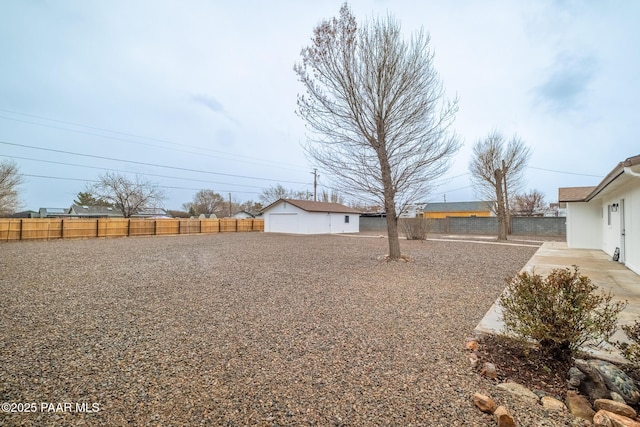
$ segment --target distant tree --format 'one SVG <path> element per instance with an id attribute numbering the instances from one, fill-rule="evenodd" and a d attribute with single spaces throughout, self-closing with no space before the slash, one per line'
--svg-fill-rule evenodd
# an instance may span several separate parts
<path id="1" fill-rule="evenodd" d="M 14 161 L 0 161 L 0 216 L 12 214 L 20 207 L 19 193 L 19 186 L 23 183 L 23 179 L 19 172 L 18 166 Z"/>
<path id="2" fill-rule="evenodd" d="M 326 202 L 344 204 L 344 197 L 339 194 L 341 193 L 331 190 L 332 191 L 328 192 L 325 190 L 323 190 L 320 195 L 320 199 L 322 202 Z"/>
<path id="3" fill-rule="evenodd" d="M 339 17 L 322 21 L 314 30 L 310 45 L 301 51 L 302 61 L 293 68 L 306 92 L 298 96 L 298 114 L 306 123 L 311 133 L 305 148 L 308 155 L 319 168 L 329 172 L 329 176 L 340 191 L 355 198 L 364 196 L 374 203 L 382 203 L 386 209 L 389 252 L 388 258 L 392 260 L 401 258 L 398 230 L 398 213 L 408 204 L 424 198 L 434 180 L 447 170 L 451 158 L 459 148 L 458 138 L 450 130 L 457 108 L 457 101 L 447 101 L 433 60 L 434 56 L 429 47 L 429 36 L 420 31 L 407 41 L 403 39 L 400 24 L 390 16 L 385 19 L 376 19 L 359 26 L 346 3 L 340 8 Z"/>
<path id="4" fill-rule="evenodd" d="M 250 200 L 244 202 L 239 205 L 240 209 L 238 210 L 243 210 L 252 213 L 256 213 L 260 211 L 263 207 L 262 203 L 253 201 L 254 200 Z"/>
<path id="5" fill-rule="evenodd" d="M 544 195 L 539 191 L 534 189 L 527 193 L 518 194 L 513 198 L 512 207 L 512 211 L 514 215 L 523 216 L 539 216 L 544 215 L 546 208 L 546 203 Z"/>
<path id="6" fill-rule="evenodd" d="M 101 199 L 109 203 L 115 208 L 120 210 L 126 219 L 144 209 L 149 208 L 159 207 L 164 199 L 164 194 L 157 185 L 137 175 L 132 180 L 125 175 L 108 172 L 98 178 L 98 182 L 90 186 L 87 190 L 95 199 Z"/>
<path id="7" fill-rule="evenodd" d="M 89 192 L 79 192 L 77 196 L 77 200 L 73 200 L 73 204 L 81 206 L 112 206 L 111 203 L 101 199 L 97 199 Z"/>
<path id="8" fill-rule="evenodd" d="M 194 196 L 193 201 L 183 204 L 183 209 L 189 212 L 193 216 L 198 216 L 202 214 L 208 215 L 215 214 L 218 216 L 225 211 L 225 199 L 219 194 L 211 190 L 204 189 L 197 192 Z"/>
<path id="9" fill-rule="evenodd" d="M 313 200 L 313 194 L 307 191 L 298 191 L 287 189 L 280 184 L 277 185 L 264 188 L 259 196 L 260 201 L 266 206 L 282 198 L 287 198 L 305 200 Z"/>
<path id="10" fill-rule="evenodd" d="M 508 195 L 516 193 L 522 185 L 524 171 L 530 157 L 530 150 L 519 137 L 514 135 L 507 143 L 502 134 L 497 131 L 493 131 L 486 138 L 478 140 L 474 145 L 469 168 L 471 175 L 471 180 L 477 196 L 484 200 L 493 200 L 494 209 L 499 221 L 498 240 L 507 240 L 509 218 Z"/>
<path id="11" fill-rule="evenodd" d="M 289 198 L 290 190 L 288 190 L 280 184 L 264 188 L 259 196 L 260 201 L 265 205 L 268 205 L 272 203 L 281 198 Z"/>

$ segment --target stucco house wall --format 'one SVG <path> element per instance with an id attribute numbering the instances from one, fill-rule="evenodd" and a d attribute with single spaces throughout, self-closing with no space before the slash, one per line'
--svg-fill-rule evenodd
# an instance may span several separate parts
<path id="1" fill-rule="evenodd" d="M 598 232 L 584 232 L 584 230 L 601 230 L 602 210 L 600 205 L 590 204 L 583 202 L 567 203 L 567 243 L 569 247 L 589 249 L 600 248 L 602 243 L 602 235 Z"/>
<path id="2" fill-rule="evenodd" d="M 619 261 L 640 275 L 640 154 L 620 162 L 596 187 L 572 187 L 559 189 L 559 202 L 567 202 L 567 243 L 569 247 L 577 248 L 600 249 L 612 257 L 619 250 Z"/>
<path id="3" fill-rule="evenodd" d="M 324 204 L 320 202 L 301 201 L 282 199 L 263 209 L 265 232 L 280 232 L 301 234 L 359 233 L 359 212 L 353 209 L 333 203 Z M 344 212 L 330 212 L 333 210 L 344 210 Z M 325 211 L 315 211 L 324 207 Z M 304 209 L 305 207 L 314 211 Z"/>

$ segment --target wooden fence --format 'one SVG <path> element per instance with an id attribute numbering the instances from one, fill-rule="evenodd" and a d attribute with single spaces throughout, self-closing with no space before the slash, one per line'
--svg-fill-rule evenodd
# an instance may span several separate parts
<path id="1" fill-rule="evenodd" d="M 210 219 L 138 219 L 116 218 L 71 218 L 21 219 L 0 218 L 0 241 L 31 240 L 47 240 L 51 239 L 142 236 L 190 234 L 208 234 L 222 232 L 241 232 L 264 231 L 264 219 L 243 219 L 230 218 Z"/>

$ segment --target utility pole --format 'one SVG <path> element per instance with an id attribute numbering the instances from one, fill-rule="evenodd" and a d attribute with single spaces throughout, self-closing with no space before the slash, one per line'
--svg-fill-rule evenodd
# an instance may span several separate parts
<path id="1" fill-rule="evenodd" d="M 445 204 L 446 202 L 446 194 L 443 194 L 443 198 Z"/>
<path id="2" fill-rule="evenodd" d="M 228 193 L 229 197 L 229 217 L 232 217 L 232 206 L 231 197 L 231 193 Z"/>
<path id="3" fill-rule="evenodd" d="M 507 234 L 511 234 L 511 218 L 509 206 L 509 201 L 507 189 L 507 170 L 504 159 L 502 161 L 502 167 L 504 187 L 504 195 L 506 210 L 506 218 L 507 230 Z"/>
<path id="4" fill-rule="evenodd" d="M 503 173 L 502 169 L 496 169 L 494 172 L 496 183 L 497 207 L 498 223 L 499 221 L 498 232 L 498 240 L 507 240 L 507 230 L 506 219 L 505 206 L 503 196 L 503 187 L 502 183 L 503 179 Z"/>
<path id="5" fill-rule="evenodd" d="M 318 177 L 317 173 L 317 169 L 313 169 L 315 170 L 311 173 L 314 175 L 314 202 L 317 201 L 317 177 Z"/>

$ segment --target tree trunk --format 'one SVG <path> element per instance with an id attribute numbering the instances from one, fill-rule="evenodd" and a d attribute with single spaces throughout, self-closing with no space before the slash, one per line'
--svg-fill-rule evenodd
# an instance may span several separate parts
<path id="1" fill-rule="evenodd" d="M 497 213 L 499 225 L 498 226 L 498 240 L 507 240 L 507 234 L 506 215 L 504 202 L 502 182 L 503 178 L 502 171 L 500 168 L 495 170 L 496 185 L 495 185 L 497 200 Z"/>
<path id="2" fill-rule="evenodd" d="M 389 260 L 396 260 L 400 259 L 401 255 L 398 232 L 398 221 L 395 208 L 395 204 L 393 200 L 389 201 L 385 201 L 385 205 L 387 224 L 388 237 L 389 251 Z"/>
<path id="3" fill-rule="evenodd" d="M 506 222 L 507 234 L 512 234 L 511 225 L 511 212 L 509 206 L 509 200 L 507 186 L 507 180 L 506 173 L 503 174 L 504 194 L 505 208 L 506 218 Z M 504 158 L 502 161 L 502 170 L 503 172 L 507 170 L 506 168 Z"/>

